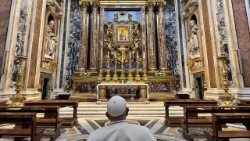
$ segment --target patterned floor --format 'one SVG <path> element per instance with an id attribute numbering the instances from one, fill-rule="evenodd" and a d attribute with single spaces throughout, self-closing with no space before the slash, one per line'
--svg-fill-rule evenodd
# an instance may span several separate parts
<path id="1" fill-rule="evenodd" d="M 72 128 L 65 128 L 61 129 L 61 131 L 62 135 L 58 138 L 57 137 L 56 141 L 86 141 L 90 133 L 99 128 L 103 126 L 104 126 L 107 121 L 107 119 L 83 119 L 79 118 L 79 124 L 78 124 Z M 148 127 L 157 139 L 159 141 L 187 141 L 181 136 L 182 129 L 178 127 L 176 128 L 170 127 L 172 128 L 168 127 L 164 124 L 164 119 L 159 118 L 161 119 L 139 119 L 135 120 L 138 121 L 140 125 Z M 203 133 L 204 130 L 209 130 L 211 129 L 203 128 L 194 128 L 189 131 L 194 132 L 198 134 Z M 13 138 L 4 137 L 1 139 L 0 137 L 0 141 L 13 141 Z M 232 139 L 235 141 L 250 141 L 249 139 Z M 194 141 L 204 141 L 207 139 L 194 139 Z M 49 139 L 47 138 L 43 138 L 42 141 L 49 141 Z M 231 126 L 231 128 L 239 128 L 238 126 L 234 126 L 236 127 Z M 23 139 L 24 141 L 28 141 L 30 139 Z M 128 119 L 130 120 L 134 120 L 135 119 Z"/>
<path id="2" fill-rule="evenodd" d="M 89 134 L 95 130 L 103 126 L 104 126 L 107 121 L 106 119 L 84 119 L 79 122 L 80 124 L 77 125 L 71 129 L 70 129 L 58 138 L 57 141 L 72 141 L 70 140 L 82 141 L 86 140 Z M 169 128 L 165 125 L 163 124 L 164 120 L 164 119 L 139 119 L 135 120 L 137 121 L 141 124 L 140 125 L 148 127 L 155 136 L 159 141 L 182 141 L 186 140 L 181 136 L 181 133 L 178 133 L 178 128 Z M 134 119 L 129 119 L 132 120 Z"/>

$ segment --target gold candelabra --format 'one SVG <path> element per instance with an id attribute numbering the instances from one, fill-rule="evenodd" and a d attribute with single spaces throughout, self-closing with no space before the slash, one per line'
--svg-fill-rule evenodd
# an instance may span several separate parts
<path id="1" fill-rule="evenodd" d="M 143 75 L 142 79 L 146 84 L 148 81 L 147 71 L 146 66 L 147 68 L 146 63 L 147 63 L 146 56 L 145 52 L 143 52 Z"/>
<path id="2" fill-rule="evenodd" d="M 109 53 L 108 51 L 107 60 L 107 72 L 105 80 L 108 82 L 111 80 L 110 69 L 110 62 Z"/>
<path id="3" fill-rule="evenodd" d="M 115 83 L 116 82 L 118 81 L 117 68 L 117 60 L 116 56 L 117 56 L 115 51 L 114 61 L 115 65 L 114 63 L 114 74 L 112 79 Z"/>
<path id="4" fill-rule="evenodd" d="M 140 75 L 139 72 L 139 61 L 140 63 L 139 56 L 138 52 L 137 50 L 136 61 L 136 72 L 135 79 L 137 82 L 141 81 Z"/>
<path id="5" fill-rule="evenodd" d="M 129 52 L 129 68 L 128 81 L 132 82 L 133 81 L 132 68 L 132 52 Z"/>
<path id="6" fill-rule="evenodd" d="M 226 68 L 226 63 L 225 65 L 226 57 L 224 51 L 218 59 L 221 61 L 221 73 L 222 79 L 221 77 L 222 88 L 224 89 L 224 93 L 220 96 L 219 95 L 220 102 L 220 106 L 233 106 L 234 104 L 234 99 L 235 99 L 232 95 L 228 93 L 228 85 L 229 87 L 228 80 L 228 74 Z"/>
<path id="7" fill-rule="evenodd" d="M 15 85 L 16 87 L 15 92 L 16 90 L 16 94 L 12 95 L 12 97 L 10 97 L 10 99 L 12 102 L 10 106 L 11 107 L 23 107 L 24 105 L 24 101 L 27 99 L 20 93 L 21 91 L 22 86 L 23 70 L 22 72 L 23 62 L 28 58 L 26 57 L 22 54 L 22 51 L 17 57 L 17 59 L 19 63 L 18 69 L 17 72 L 17 79 Z"/>
<path id="8" fill-rule="evenodd" d="M 103 66 L 102 62 L 103 64 L 103 59 L 101 58 L 100 62 L 100 66 L 98 78 L 98 82 L 101 83 L 103 80 Z"/>

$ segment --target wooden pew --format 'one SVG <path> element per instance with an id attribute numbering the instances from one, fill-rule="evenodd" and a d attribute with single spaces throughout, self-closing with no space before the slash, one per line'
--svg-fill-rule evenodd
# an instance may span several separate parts
<path id="1" fill-rule="evenodd" d="M 54 140 L 61 135 L 60 130 L 62 123 L 60 118 L 59 120 L 59 107 L 55 106 L 47 107 L 48 106 L 43 106 L 33 107 L 25 106 L 21 108 L 20 108 L 0 107 L 0 113 L 4 112 L 13 113 L 22 113 L 24 112 L 29 113 L 44 114 L 44 116 L 42 117 L 37 117 L 36 123 L 36 127 L 37 126 L 41 128 L 54 128 L 54 132 L 49 134 L 43 134 L 43 136 L 50 137 L 52 141 L 53 140 Z M 52 115 L 54 116 L 51 116 Z"/>
<path id="2" fill-rule="evenodd" d="M 217 141 L 220 139 L 224 139 L 229 140 L 229 138 L 250 138 L 250 131 L 249 126 L 245 126 L 247 127 L 247 130 L 240 130 L 234 131 L 236 130 L 230 130 L 222 131 L 222 124 L 229 123 L 242 123 L 245 125 L 249 125 L 250 121 L 250 113 L 214 113 L 213 115 L 212 113 L 213 125 L 213 131 L 207 132 L 206 133 L 208 140 L 213 140 Z"/>
<path id="3" fill-rule="evenodd" d="M 181 124 L 183 121 L 183 116 L 172 116 L 172 118 L 169 114 L 169 107 L 172 106 L 178 106 L 182 107 L 189 106 L 205 106 L 203 105 L 211 106 L 215 106 L 217 105 L 217 101 L 213 100 L 203 100 L 187 99 L 180 99 L 178 100 L 172 100 L 166 101 L 164 102 L 165 110 L 165 124 L 171 127 L 174 126 L 181 126 Z"/>
<path id="4" fill-rule="evenodd" d="M 199 114 L 203 114 L 222 113 L 226 113 L 230 114 L 237 113 L 250 113 L 250 107 L 248 106 L 235 106 L 232 108 L 227 107 L 211 106 L 187 106 L 185 107 L 184 108 L 184 119 L 182 125 L 183 132 L 182 135 L 185 138 L 189 140 L 193 140 L 191 139 L 195 137 L 197 138 L 199 137 L 203 137 L 206 135 L 197 136 L 190 134 L 188 128 L 191 127 L 199 127 L 212 126 L 212 117 L 210 116 L 199 116 Z"/>
<path id="5" fill-rule="evenodd" d="M 31 139 L 31 141 L 39 141 L 41 138 L 44 130 L 37 128 L 36 123 L 37 125 L 36 118 L 36 113 L 28 113 L 22 112 L 24 113 L 16 112 L 0 112 L 0 123 L 19 123 L 23 125 L 25 124 L 25 127 L 9 129 L 0 129 L 0 136 L 4 135 L 18 137 L 25 137 L 29 136 Z"/>
<path id="6" fill-rule="evenodd" d="M 249 100 L 244 99 L 240 99 L 237 101 L 239 101 L 238 105 L 241 106 L 247 106 L 245 105 L 250 106 L 250 100 L 248 99 Z"/>
<path id="7" fill-rule="evenodd" d="M 77 113 L 78 103 L 79 103 L 78 101 L 68 100 L 33 100 L 31 101 L 27 101 L 25 102 L 25 106 L 45 106 L 50 107 L 50 106 L 67 107 L 73 107 L 73 112 L 72 117 L 64 117 L 62 118 L 61 116 L 62 122 L 62 126 L 67 127 L 71 127 L 77 123 L 78 123 Z"/>

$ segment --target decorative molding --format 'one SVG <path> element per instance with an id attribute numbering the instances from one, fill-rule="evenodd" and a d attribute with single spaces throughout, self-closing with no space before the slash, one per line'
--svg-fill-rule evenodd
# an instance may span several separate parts
<path id="1" fill-rule="evenodd" d="M 185 3 L 184 9 L 182 13 L 182 16 L 184 19 L 188 17 L 195 11 L 198 9 L 198 0 L 189 0 L 189 1 Z"/>

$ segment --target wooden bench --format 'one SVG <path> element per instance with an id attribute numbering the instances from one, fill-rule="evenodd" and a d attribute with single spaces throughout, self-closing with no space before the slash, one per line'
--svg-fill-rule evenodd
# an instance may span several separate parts
<path id="1" fill-rule="evenodd" d="M 207 116 L 201 116 L 198 114 L 203 114 L 222 113 L 232 113 L 230 114 L 237 113 L 250 113 L 250 107 L 248 106 L 236 106 L 232 108 L 215 106 L 188 106 L 184 107 L 184 119 L 182 125 L 183 132 L 182 135 L 185 138 L 189 140 L 192 140 L 192 138 L 196 137 L 196 138 L 205 136 L 205 134 L 200 136 L 194 135 L 189 133 L 189 127 L 199 127 L 212 126 L 212 119 L 211 115 Z"/>
<path id="2" fill-rule="evenodd" d="M 41 128 L 54 128 L 54 132 L 53 132 L 49 134 L 43 134 L 43 136 L 50 137 L 52 141 L 53 140 L 54 140 L 61 135 L 60 130 L 62 123 L 60 119 L 59 118 L 59 107 L 55 106 L 47 107 L 48 106 L 43 106 L 33 107 L 25 106 L 21 108 L 20 108 L 0 107 L 0 114 L 1 112 L 16 113 L 24 113 L 22 112 L 30 113 L 43 114 L 43 116 L 38 117 L 37 115 L 36 125 Z"/>
<path id="3" fill-rule="evenodd" d="M 77 123 L 78 123 L 77 113 L 78 103 L 79 103 L 78 101 L 68 100 L 34 100 L 30 101 L 26 101 L 25 103 L 25 106 L 45 106 L 50 107 L 50 106 L 67 107 L 73 107 L 73 112 L 72 117 L 60 117 L 62 120 L 62 126 L 65 127 L 71 127 Z"/>
<path id="4" fill-rule="evenodd" d="M 164 102 L 165 110 L 165 124 L 171 127 L 176 126 L 181 126 L 181 124 L 183 121 L 183 116 L 170 116 L 169 113 L 169 107 L 172 106 L 178 106 L 182 107 L 189 106 L 205 106 L 203 105 L 211 106 L 215 106 L 217 105 L 217 101 L 213 100 L 202 100 L 186 99 L 181 99 L 177 100 L 172 100 L 166 101 Z"/>
<path id="5" fill-rule="evenodd" d="M 246 106 L 246 105 L 250 106 L 250 100 L 242 99 L 238 99 L 239 103 L 237 104 L 240 106 Z"/>
<path id="6" fill-rule="evenodd" d="M 229 123 L 243 123 L 244 125 L 249 125 L 250 122 L 250 113 L 216 113 L 212 114 L 213 123 L 212 126 L 213 131 L 207 132 L 206 133 L 208 140 L 214 140 L 218 141 L 220 139 L 224 139 L 229 140 L 229 138 L 250 138 L 250 133 L 249 126 L 247 128 L 247 130 L 230 130 L 222 131 L 222 124 Z"/>
<path id="7" fill-rule="evenodd" d="M 24 125 L 24 124 L 26 125 L 19 128 L 5 129 L 0 129 L 0 136 L 4 135 L 8 136 L 21 137 L 27 137 L 27 136 L 31 138 L 31 141 L 39 141 L 41 138 L 44 130 L 37 128 L 36 123 L 36 113 L 28 113 L 22 112 L 24 113 L 16 112 L 0 112 L 0 123 L 10 123 L 19 124 L 17 123 Z"/>

